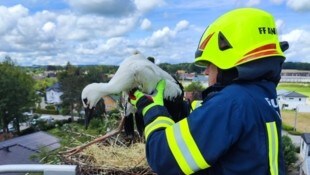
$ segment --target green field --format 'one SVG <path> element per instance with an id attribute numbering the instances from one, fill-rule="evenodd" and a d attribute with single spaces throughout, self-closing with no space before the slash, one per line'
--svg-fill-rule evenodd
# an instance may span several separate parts
<path id="1" fill-rule="evenodd" d="M 296 127 L 297 131 L 301 132 L 302 133 L 309 133 L 310 131 L 310 113 L 298 113 L 297 116 L 295 111 L 282 110 L 284 111 L 281 111 L 282 119 L 283 124 L 293 127 L 295 126 L 295 116 L 296 118 Z"/>
<path id="2" fill-rule="evenodd" d="M 310 83 L 280 83 L 277 88 L 277 90 L 283 89 L 286 90 L 290 91 L 294 91 L 307 96 L 310 98 Z"/>

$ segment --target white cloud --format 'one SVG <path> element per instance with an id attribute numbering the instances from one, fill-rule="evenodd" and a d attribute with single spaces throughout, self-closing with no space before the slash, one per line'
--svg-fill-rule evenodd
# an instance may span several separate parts
<path id="1" fill-rule="evenodd" d="M 310 1 L 308 0 L 287 0 L 287 6 L 291 8 L 296 11 L 310 11 Z"/>
<path id="2" fill-rule="evenodd" d="M 178 23 L 176 26 L 175 31 L 178 32 L 183 30 L 187 28 L 188 28 L 189 24 L 189 22 L 185 20 L 183 20 L 179 22 Z"/>
<path id="3" fill-rule="evenodd" d="M 283 40 L 293 43 L 300 40 L 302 35 L 305 31 L 298 29 L 296 29 L 287 34 L 281 36 L 282 40 Z"/>
<path id="4" fill-rule="evenodd" d="M 260 4 L 260 0 L 249 0 L 246 4 L 246 6 L 254 6 Z"/>
<path id="5" fill-rule="evenodd" d="M 175 32 L 168 27 L 165 27 L 160 30 L 155 31 L 152 35 L 151 37 L 144 39 L 141 43 L 142 46 L 151 47 L 157 47 L 161 46 L 165 43 L 166 43 L 172 38 L 175 36 Z"/>
<path id="6" fill-rule="evenodd" d="M 180 32 L 184 30 L 189 26 L 189 22 L 185 20 L 181 20 L 183 21 L 178 22 L 175 28 L 172 31 L 169 27 L 165 27 L 161 29 L 154 32 L 153 32 L 152 36 L 145 39 L 140 42 L 140 43 L 142 46 L 151 47 L 157 47 L 162 46 L 168 43 Z"/>
<path id="7" fill-rule="evenodd" d="M 28 9 L 19 4 L 14 6 L 13 6 L 9 8 L 8 9 L 9 12 L 14 16 L 24 16 L 28 14 Z"/>
<path id="8" fill-rule="evenodd" d="M 276 21 L 276 26 L 278 29 L 283 27 L 285 23 L 284 22 L 283 20 L 279 19 L 277 20 Z"/>
<path id="9" fill-rule="evenodd" d="M 20 5 L 15 5 L 17 6 L 9 7 L 9 8 L 2 6 L 0 6 L 0 36 L 2 36 L 13 29 L 20 18 L 22 18 L 28 15 L 28 9 L 27 9 Z"/>
<path id="10" fill-rule="evenodd" d="M 278 4 L 278 5 L 283 3 L 285 0 L 270 0 L 272 3 L 277 4 Z"/>
<path id="11" fill-rule="evenodd" d="M 159 7 L 165 4 L 165 1 L 163 0 L 134 0 L 135 3 L 138 10 L 144 12 L 150 11 L 151 10 L 157 7 Z"/>
<path id="12" fill-rule="evenodd" d="M 149 30 L 151 27 L 152 23 L 150 22 L 151 21 L 145 18 L 144 20 L 143 18 L 143 20 L 140 27 L 142 30 Z"/>
<path id="13" fill-rule="evenodd" d="M 286 25 L 285 21 L 281 19 L 277 19 L 276 22 L 276 26 L 278 34 L 281 35 L 283 32 L 286 26 Z"/>
<path id="14" fill-rule="evenodd" d="M 56 26 L 55 23 L 51 22 L 47 22 L 47 24 L 46 22 L 42 28 L 43 31 L 47 33 L 49 33 L 55 30 Z"/>
<path id="15" fill-rule="evenodd" d="M 306 31 L 308 30 L 299 29 L 295 29 L 286 34 L 281 36 L 281 39 L 289 42 L 290 48 L 286 51 L 285 55 L 287 56 L 287 60 L 290 61 L 309 62 L 310 62 L 310 54 L 309 56 L 310 50 L 310 32 Z"/>
<path id="16" fill-rule="evenodd" d="M 63 59 L 73 59 L 72 63 L 79 64 L 79 59 L 81 59 L 81 63 L 87 62 L 82 57 L 86 58 L 90 61 L 90 57 L 95 57 L 99 54 L 109 52 L 113 55 L 124 51 L 127 43 L 122 43 L 122 49 L 120 52 L 119 47 L 112 47 L 115 42 L 117 37 L 125 35 L 136 27 L 140 17 L 138 13 L 118 18 L 107 17 L 100 15 L 84 15 L 72 13 L 71 11 L 53 12 L 45 10 L 30 14 L 28 13 L 28 9 L 20 5 L 10 7 L 0 6 L 0 38 L 1 50 L 9 55 L 13 58 L 26 58 L 24 59 L 19 59 L 20 64 L 27 64 L 28 58 L 32 57 L 33 64 L 38 64 L 44 62 L 49 65 L 49 62 L 44 61 L 40 62 L 39 59 L 48 58 L 53 57 L 55 61 L 60 57 L 58 62 L 61 64 Z M 90 44 L 97 47 L 89 48 L 85 47 Z M 114 59 L 110 59 L 110 64 L 113 64 Z M 106 43 L 105 47 L 102 47 L 102 43 Z M 80 53 L 88 53 L 89 55 L 82 54 Z"/>
<path id="17" fill-rule="evenodd" d="M 128 15 L 134 12 L 135 10 L 135 6 L 133 1 L 131 0 L 125 0 L 127 1 L 121 0 L 67 0 L 67 1 L 71 7 L 79 12 L 89 14 L 95 14 L 111 16 L 116 17 Z"/>

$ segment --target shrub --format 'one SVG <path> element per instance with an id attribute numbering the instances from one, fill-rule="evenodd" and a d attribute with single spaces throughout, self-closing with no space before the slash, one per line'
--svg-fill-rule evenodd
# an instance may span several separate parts
<path id="1" fill-rule="evenodd" d="M 283 135 L 285 136 L 282 136 L 282 150 L 283 150 L 285 166 L 287 170 L 292 167 L 297 160 L 298 160 L 295 150 L 296 149 L 291 139 L 287 135 Z"/>
<path id="2" fill-rule="evenodd" d="M 70 110 L 67 108 L 61 108 L 63 109 L 59 112 L 63 115 L 69 115 L 70 114 Z"/>
<path id="3" fill-rule="evenodd" d="M 298 131 L 288 131 L 289 134 L 296 135 L 301 135 L 302 133 Z"/>
<path id="4" fill-rule="evenodd" d="M 45 109 L 50 110 L 55 110 L 56 109 L 54 105 L 47 105 L 45 108 Z"/>
<path id="5" fill-rule="evenodd" d="M 36 110 L 35 108 L 35 112 L 39 114 L 47 114 L 58 115 L 59 114 L 57 110 L 56 112 L 55 108 L 54 110 L 50 110 L 37 108 Z"/>
<path id="6" fill-rule="evenodd" d="M 77 123 L 81 124 L 82 125 L 86 124 L 85 123 L 85 119 L 83 118 L 78 118 Z"/>
<path id="7" fill-rule="evenodd" d="M 282 123 L 282 129 L 286 131 L 293 131 L 294 129 L 295 128 L 286 124 Z"/>
<path id="8" fill-rule="evenodd" d="M 98 129 L 103 127 L 103 123 L 100 119 L 96 118 L 94 118 L 90 121 L 89 128 L 92 129 Z"/>

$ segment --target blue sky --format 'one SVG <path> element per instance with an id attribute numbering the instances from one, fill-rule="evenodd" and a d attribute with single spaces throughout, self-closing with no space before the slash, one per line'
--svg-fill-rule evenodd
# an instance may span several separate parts
<path id="1" fill-rule="evenodd" d="M 193 62 L 197 45 L 204 29 L 218 17 L 229 10 L 244 7 L 253 7 L 265 10 L 273 14 L 276 20 L 280 39 L 289 41 L 291 47 L 286 53 L 286 61 L 301 62 L 310 62 L 310 0 L 230 0 L 193 0 L 189 1 L 179 0 L 89 0 L 0 0 L 0 62 L 5 56 L 9 56 L 19 65 L 27 66 L 32 65 L 64 65 L 68 62 L 75 65 L 102 64 L 118 65 L 127 57 L 137 50 L 148 56 L 155 57 L 157 63 L 173 63 Z"/>

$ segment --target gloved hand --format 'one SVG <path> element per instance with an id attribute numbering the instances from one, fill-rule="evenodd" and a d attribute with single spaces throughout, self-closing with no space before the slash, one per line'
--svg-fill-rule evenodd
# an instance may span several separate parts
<path id="1" fill-rule="evenodd" d="M 166 128 L 166 127 L 174 124 L 174 121 L 172 120 L 170 115 L 163 103 L 164 92 L 166 83 L 165 80 L 160 80 L 157 84 L 155 91 L 152 95 L 149 95 L 145 94 L 138 90 L 136 90 L 129 94 L 130 102 L 132 104 L 137 108 L 138 112 L 142 112 L 145 129 L 144 133 L 146 141 L 149 137 L 154 131 Z"/>
<path id="2" fill-rule="evenodd" d="M 132 104 L 136 107 L 139 112 L 142 112 L 142 115 L 145 116 L 146 112 L 150 109 L 155 106 L 161 106 L 165 105 L 163 103 L 164 90 L 165 90 L 166 83 L 164 79 L 163 79 L 158 82 L 154 93 L 153 94 L 153 95 L 144 94 L 144 93 L 138 90 L 133 90 L 129 95 L 131 105 Z"/>

